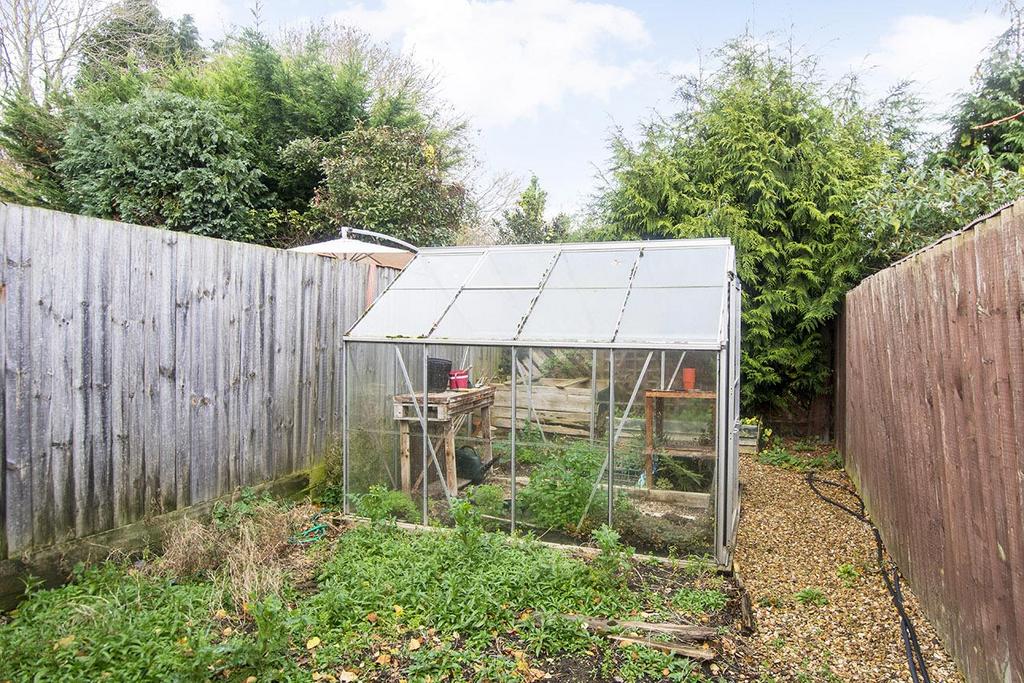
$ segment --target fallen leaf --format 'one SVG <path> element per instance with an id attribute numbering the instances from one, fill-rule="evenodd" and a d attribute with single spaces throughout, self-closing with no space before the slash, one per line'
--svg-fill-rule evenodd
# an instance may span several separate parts
<path id="1" fill-rule="evenodd" d="M 71 645 L 75 640 L 75 635 L 70 635 L 59 639 L 54 643 L 53 648 L 55 650 L 67 647 Z"/>
<path id="2" fill-rule="evenodd" d="M 338 680 L 343 682 L 350 683 L 358 680 L 358 675 L 352 671 L 344 670 L 338 675 Z"/>
<path id="3" fill-rule="evenodd" d="M 256 676 L 250 676 L 246 678 L 245 683 L 257 683 L 258 680 Z"/>
<path id="4" fill-rule="evenodd" d="M 385 666 L 390 665 L 391 661 L 391 656 L 382 652 L 375 660 L 377 664 Z"/>
<path id="5" fill-rule="evenodd" d="M 307 650 L 311 650 L 319 646 L 322 640 L 318 637 L 314 636 L 307 640 L 306 645 Z"/>
<path id="6" fill-rule="evenodd" d="M 222 608 L 215 611 L 215 617 L 219 619 L 223 619 L 227 618 L 228 615 L 227 611 Z"/>
<path id="7" fill-rule="evenodd" d="M 411 638 L 408 643 L 408 651 L 416 651 L 421 647 L 421 643 L 420 639 L 416 638 Z"/>
<path id="8" fill-rule="evenodd" d="M 404 611 L 403 607 L 400 605 L 395 604 L 393 607 L 394 612 L 396 616 L 401 617 Z"/>
<path id="9" fill-rule="evenodd" d="M 370 612 L 366 618 L 369 623 L 374 624 L 378 621 L 378 616 L 376 612 Z"/>

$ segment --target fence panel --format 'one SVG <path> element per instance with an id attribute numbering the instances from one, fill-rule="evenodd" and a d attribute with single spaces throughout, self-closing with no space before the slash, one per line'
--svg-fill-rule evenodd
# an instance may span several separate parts
<path id="1" fill-rule="evenodd" d="M 0 396 L 0 559 L 79 538 L 224 495 L 239 486 L 252 485 L 307 468 L 341 437 L 340 343 L 343 332 L 365 308 L 367 292 L 382 291 L 396 271 L 297 253 L 13 205 L 0 205 L 0 367 L 4 368 Z"/>
<path id="2" fill-rule="evenodd" d="M 870 277 L 848 294 L 837 340 L 837 431 L 848 467 L 890 551 L 911 582 L 928 615 L 971 681 L 1024 681 L 1024 343 L 1024 199 Z"/>

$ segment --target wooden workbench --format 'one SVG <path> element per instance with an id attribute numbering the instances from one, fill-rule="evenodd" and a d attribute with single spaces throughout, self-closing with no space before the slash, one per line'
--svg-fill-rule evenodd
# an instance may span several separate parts
<path id="1" fill-rule="evenodd" d="M 457 429 L 457 418 L 464 415 L 470 416 L 478 410 L 480 414 L 479 424 L 473 434 L 483 440 L 481 460 L 485 464 L 493 458 L 491 427 L 491 408 L 494 402 L 494 386 L 486 386 L 427 394 L 427 411 L 428 431 L 431 424 L 440 425 L 443 436 L 446 486 L 452 496 L 458 491 L 455 446 L 455 433 Z M 402 488 L 405 493 L 411 494 L 413 487 L 411 479 L 410 425 L 420 421 L 417 411 L 417 405 L 422 411 L 423 403 L 423 394 L 402 394 L 394 396 L 394 419 L 399 422 L 400 436 L 400 461 Z"/>
<path id="2" fill-rule="evenodd" d="M 664 399 L 678 400 L 683 399 L 691 399 L 715 401 L 717 395 L 715 391 L 685 390 L 648 390 L 644 392 L 645 400 L 645 435 L 646 439 L 645 458 L 645 474 L 647 489 L 653 489 L 653 460 L 656 443 L 660 442 L 664 431 Z M 708 459 L 715 459 L 714 449 L 662 447 L 657 448 L 659 452 L 669 455 Z M 714 405 L 712 405 L 712 416 L 714 420 Z"/>

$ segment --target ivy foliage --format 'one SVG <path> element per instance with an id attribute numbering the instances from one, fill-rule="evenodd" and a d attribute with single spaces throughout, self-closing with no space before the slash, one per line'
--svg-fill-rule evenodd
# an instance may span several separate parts
<path id="1" fill-rule="evenodd" d="M 881 130 L 880 120 L 848 98 L 841 100 L 823 89 L 804 65 L 780 58 L 748 39 L 729 43 L 717 54 L 722 67 L 708 79 L 683 82 L 678 95 L 684 107 L 673 117 L 647 125 L 641 140 L 634 144 L 621 135 L 613 139 L 613 181 L 602 202 L 612 239 L 635 239 L 726 236 L 737 246 L 739 276 L 744 286 L 743 396 L 746 406 L 756 408 L 807 400 L 826 389 L 830 380 L 832 325 L 845 292 L 860 277 L 864 240 L 852 212 L 858 199 L 878 186 L 887 167 L 899 163 L 900 157 Z"/>

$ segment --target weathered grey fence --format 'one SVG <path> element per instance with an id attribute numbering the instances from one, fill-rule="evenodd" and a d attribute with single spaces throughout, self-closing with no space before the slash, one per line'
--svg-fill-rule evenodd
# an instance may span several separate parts
<path id="1" fill-rule="evenodd" d="M 925 611 L 971 681 L 1024 682 L 1024 328 L 1024 200 L 872 276 L 848 294 L 838 336 L 837 433 L 848 467 L 887 546 L 919 596 Z"/>
<path id="2" fill-rule="evenodd" d="M 0 206 L 0 366 L 4 370 L 0 406 L 0 453 L 4 467 L 0 485 L 0 560 L 216 498 L 237 487 L 268 481 L 306 468 L 340 436 L 342 408 L 340 344 L 344 330 L 364 309 L 369 276 L 380 291 L 396 272 L 314 256 L 18 206 Z"/>

